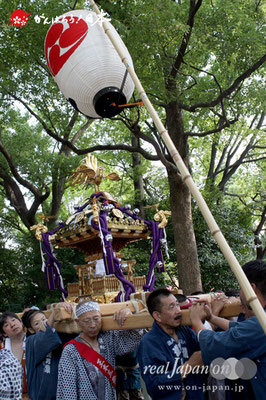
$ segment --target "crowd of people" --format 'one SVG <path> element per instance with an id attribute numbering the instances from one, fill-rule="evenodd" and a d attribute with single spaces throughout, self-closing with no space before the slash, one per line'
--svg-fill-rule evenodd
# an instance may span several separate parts
<path id="1" fill-rule="evenodd" d="M 5 312 L 0 315 L 0 334 L 2 338 L 0 354 L 0 399 L 19 400 L 23 398 L 33 400 L 141 400 L 145 399 L 208 400 L 262 400 L 266 391 L 266 336 L 242 290 L 240 296 L 243 312 L 233 320 L 222 318 L 218 316 L 225 303 L 233 300 L 222 293 L 210 304 L 201 300 L 191 305 L 185 296 L 175 295 L 165 287 L 153 291 L 147 298 L 147 308 L 154 321 L 151 330 L 138 329 L 124 330 L 119 329 L 131 313 L 127 306 L 114 314 L 114 318 L 117 322 L 117 330 L 102 331 L 102 318 L 99 303 L 89 300 L 82 300 L 75 309 L 76 318 L 80 331 L 79 336 L 59 335 L 54 328 L 54 307 L 47 320 L 45 313 L 35 307 L 25 310 L 21 321 L 15 313 Z M 243 269 L 262 307 L 266 310 L 266 263 L 260 260 L 255 260 L 244 265 Z M 191 326 L 181 326 L 181 308 L 189 308 L 191 322 Z M 214 365 L 223 366 L 226 359 L 232 371 L 226 374 L 214 374 Z M 56 304 L 72 314 L 74 306 L 70 303 L 65 302 Z"/>

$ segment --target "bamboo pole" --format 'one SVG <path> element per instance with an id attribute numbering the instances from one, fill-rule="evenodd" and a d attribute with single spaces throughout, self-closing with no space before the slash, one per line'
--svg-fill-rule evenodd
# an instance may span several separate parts
<path id="1" fill-rule="evenodd" d="M 120 57 L 132 79 L 141 98 L 156 126 L 175 163 L 179 170 L 183 180 L 187 185 L 195 199 L 213 236 L 220 248 L 229 264 L 241 287 L 248 303 L 249 303 L 258 319 L 265 333 L 266 333 L 266 318 L 264 310 L 257 297 L 246 276 L 231 249 L 225 239 L 200 192 L 193 180 L 187 168 L 158 115 L 145 92 L 143 87 L 134 70 L 133 65 L 130 65 L 129 61 L 126 57 L 124 51 L 114 37 L 107 24 L 102 17 L 102 25 L 105 33 L 109 38 Z M 93 0 L 90 0 L 91 6 L 97 15 L 101 15 L 99 8 Z"/>

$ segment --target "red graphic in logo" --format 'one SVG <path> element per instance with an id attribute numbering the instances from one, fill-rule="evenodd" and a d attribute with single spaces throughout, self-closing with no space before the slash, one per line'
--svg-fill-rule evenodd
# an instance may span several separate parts
<path id="1" fill-rule="evenodd" d="M 26 25 L 27 22 L 29 18 L 28 16 L 32 14 L 26 12 L 22 10 L 17 10 L 13 12 L 12 12 L 10 20 L 11 21 L 9 25 L 13 25 L 17 26 L 17 27 Z"/>
<path id="2" fill-rule="evenodd" d="M 76 17 L 63 17 L 59 22 L 54 24 L 49 30 L 46 37 L 45 44 L 45 54 L 48 66 L 53 76 L 57 75 L 65 63 L 85 38 L 87 34 L 88 30 L 87 23 L 83 20 Z M 60 21 L 67 23 L 68 27 L 62 23 Z M 65 48 L 70 48 L 66 51 L 61 51 Z"/>

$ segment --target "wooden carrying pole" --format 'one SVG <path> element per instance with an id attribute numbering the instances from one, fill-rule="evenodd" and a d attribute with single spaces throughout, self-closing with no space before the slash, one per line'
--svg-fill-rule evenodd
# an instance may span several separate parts
<path id="1" fill-rule="evenodd" d="M 154 321 L 146 309 L 145 305 L 141 302 L 133 302 L 130 301 L 126 302 L 105 304 L 99 304 L 102 317 L 102 331 L 111 330 L 118 330 L 149 328 L 151 328 Z M 54 327 L 58 332 L 76 334 L 80 333 L 80 329 L 73 315 L 68 313 L 64 308 L 60 307 L 54 309 L 54 318 L 55 322 Z M 237 316 L 241 310 L 241 306 L 240 302 L 225 303 L 219 315 L 220 317 L 227 318 Z M 126 307 L 129 307 L 133 315 L 128 316 L 123 326 L 119 326 L 113 318 L 113 314 L 121 309 Z M 181 325 L 191 325 L 189 309 L 181 310 Z M 211 301 L 213 300 L 209 294 L 196 296 L 202 300 Z M 48 319 L 52 311 L 50 308 L 49 310 L 43 311 Z M 20 319 L 24 313 L 19 313 L 17 314 Z M 139 312 L 136 312 L 136 303 L 138 303 L 137 307 Z"/>
<path id="2" fill-rule="evenodd" d="M 142 312 L 144 313 L 135 314 L 128 316 L 123 326 L 118 327 L 117 322 L 113 320 L 113 316 L 107 316 L 103 317 L 102 330 L 111 330 L 122 329 L 120 330 L 132 329 L 151 328 L 153 324 L 154 320 L 148 312 Z M 219 317 L 226 318 L 237 316 L 241 310 L 240 304 L 225 304 L 224 308 L 219 315 Z M 187 325 L 191 325 L 189 309 L 181 310 L 181 323 L 180 321 L 181 326 Z"/>
<path id="3" fill-rule="evenodd" d="M 135 307 L 133 303 L 129 301 L 129 302 L 114 303 L 108 304 L 99 304 L 102 315 L 102 330 L 107 331 L 105 330 L 130 329 L 151 328 L 154 321 L 150 314 L 145 310 L 145 306 L 139 301 L 138 305 L 140 313 L 135 313 Z M 67 312 L 64 308 L 57 308 L 54 315 L 55 321 L 54 327 L 58 332 L 75 333 L 79 333 L 80 330 L 77 324 L 73 319 L 73 316 Z M 239 301 L 234 303 L 225 303 L 219 315 L 221 317 L 227 318 L 238 315 L 242 309 Z M 125 307 L 129 307 L 133 314 L 127 317 L 123 326 L 119 326 L 113 318 L 113 314 Z M 181 310 L 181 325 L 191 325 L 189 309 Z M 51 311 L 44 311 L 47 317 L 49 316 Z M 204 295 L 200 298 L 204 300 Z"/>
<path id="4" fill-rule="evenodd" d="M 211 233 L 218 244 L 238 281 L 245 295 L 247 302 L 249 303 L 258 319 L 265 333 L 266 333 L 266 316 L 262 306 L 241 267 L 224 237 L 200 192 L 193 180 L 188 170 L 181 157 L 159 117 L 143 88 L 134 70 L 133 65 L 130 65 L 123 50 L 119 44 L 115 39 L 106 22 L 101 18 L 103 28 L 106 34 L 109 38 L 120 57 L 132 79 L 141 98 L 156 126 L 159 133 L 168 149 L 170 154 L 179 170 L 183 180 L 187 185 L 195 199 L 210 229 Z M 91 6 L 97 15 L 102 15 L 98 7 L 93 0 L 90 0 Z"/>

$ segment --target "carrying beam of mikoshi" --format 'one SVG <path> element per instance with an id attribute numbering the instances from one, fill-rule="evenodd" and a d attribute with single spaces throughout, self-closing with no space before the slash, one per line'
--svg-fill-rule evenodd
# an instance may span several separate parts
<path id="1" fill-rule="evenodd" d="M 146 311 L 138 313 L 128 316 L 123 326 L 119 326 L 115 320 L 113 319 L 113 315 L 109 315 L 107 314 L 103 315 L 102 326 L 102 330 L 118 330 L 149 328 L 151 328 L 154 321 L 150 314 Z M 55 326 L 56 330 L 60 332 L 78 333 L 79 331 L 77 323 L 73 320 L 69 320 L 70 315 L 63 309 L 57 309 L 61 311 L 57 314 L 56 318 L 63 318 L 67 317 L 69 319 L 57 319 Z M 234 304 L 225 304 L 223 309 L 219 316 L 227 318 L 235 316 L 239 314 L 241 310 L 241 306 L 239 302 Z M 181 318 L 181 325 L 191 325 L 189 310 L 181 310 L 182 317 Z M 100 305 L 101 310 L 104 305 Z"/>
<path id="2" fill-rule="evenodd" d="M 105 330 L 111 330 L 120 329 L 124 330 L 128 329 L 132 329 L 151 328 L 154 321 L 148 312 L 142 312 L 144 313 L 134 314 L 132 316 L 128 316 L 123 326 L 118 326 L 118 324 L 114 321 L 112 316 L 107 316 L 103 318 L 102 329 Z M 223 309 L 219 316 L 226 318 L 232 317 L 238 315 L 241 309 L 240 304 L 226 304 Z M 188 309 L 186 310 L 181 310 L 182 317 L 181 318 L 181 325 L 191 325 L 190 314 Z"/>
<path id="3" fill-rule="evenodd" d="M 119 330 L 149 328 L 151 328 L 154 320 L 150 315 L 142 302 L 137 302 L 139 303 L 129 301 L 129 302 L 114 303 L 108 304 L 100 304 L 100 308 L 102 315 L 102 330 Z M 55 320 L 55 328 L 58 332 L 71 333 L 79 333 L 80 330 L 74 316 L 70 314 L 63 308 L 58 308 L 54 310 Z M 228 303 L 225 304 L 219 316 L 226 318 L 237 316 L 241 310 L 241 306 L 240 302 Z M 133 314 L 133 315 L 128 316 L 123 326 L 119 326 L 113 318 L 113 314 L 125 307 L 129 307 Z M 188 308 L 187 310 L 181 310 L 182 317 L 181 318 L 181 325 L 191 325 L 191 323 Z M 51 310 L 43 311 L 48 318 L 50 316 Z M 22 313 L 17 315 L 21 317 Z"/>
<path id="4" fill-rule="evenodd" d="M 132 79 L 138 92 L 140 97 L 154 122 L 159 133 L 168 149 L 171 156 L 180 172 L 183 180 L 187 185 L 195 199 L 199 207 L 204 218 L 210 229 L 211 233 L 219 246 L 229 264 L 241 287 L 245 295 L 247 302 L 249 303 L 258 319 L 265 333 L 266 333 L 266 317 L 265 312 L 256 295 L 248 280 L 236 258 L 230 247 L 224 237 L 212 214 L 200 192 L 193 180 L 187 168 L 169 135 L 147 95 L 139 79 L 134 70 L 133 66 L 129 61 L 124 51 L 112 33 L 104 20 L 103 19 L 102 26 L 104 31 L 109 38 L 120 57 Z M 93 0 L 90 0 L 91 5 L 96 14 L 100 16 L 101 12 L 96 4 Z"/>

